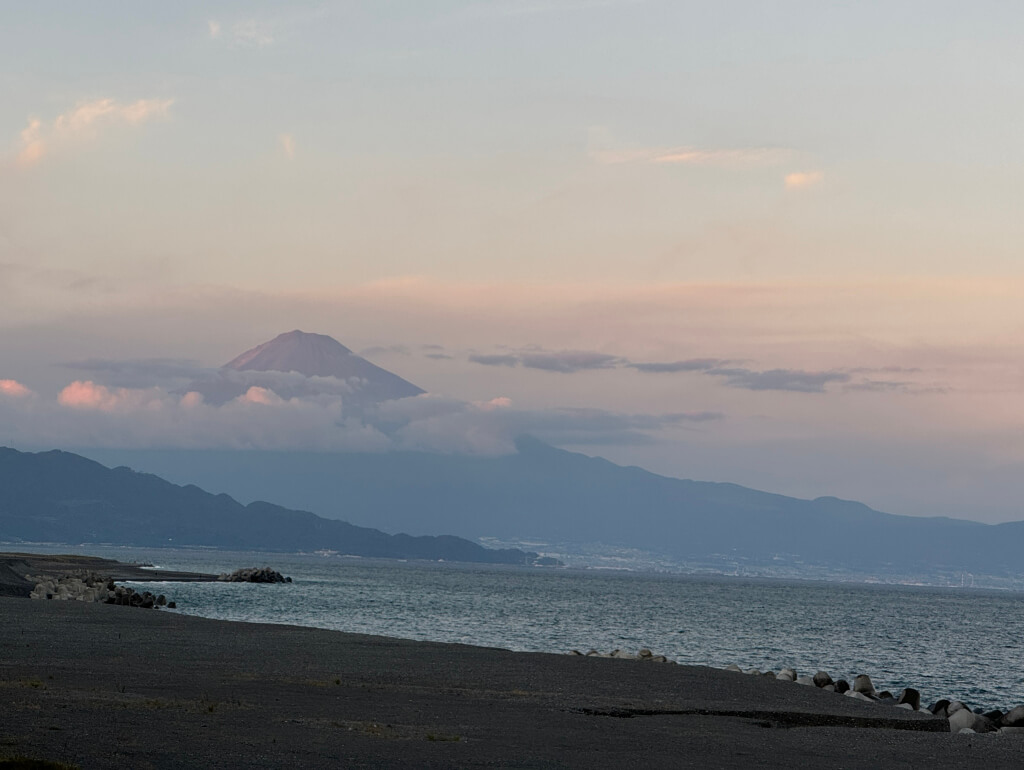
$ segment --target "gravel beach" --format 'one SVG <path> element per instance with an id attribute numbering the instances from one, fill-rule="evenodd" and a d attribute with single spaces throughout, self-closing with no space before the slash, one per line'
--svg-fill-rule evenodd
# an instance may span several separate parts
<path id="1" fill-rule="evenodd" d="M 946 719 L 857 701 L 814 688 L 708 668 L 419 642 L 289 626 L 214 621 L 166 611 L 77 602 L 0 598 L 0 757 L 18 755 L 77 764 L 83 768 L 307 767 L 786 767 L 1019 767 L 1024 759 L 1024 738 L 1011 735 L 950 735 Z"/>

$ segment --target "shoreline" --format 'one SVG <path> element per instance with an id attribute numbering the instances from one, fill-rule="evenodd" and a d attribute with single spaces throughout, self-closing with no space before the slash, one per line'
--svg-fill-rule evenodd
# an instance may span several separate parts
<path id="1" fill-rule="evenodd" d="M 846 766 L 859 760 L 882 764 L 930 762 L 938 766 L 1018 766 L 1023 743 L 1007 735 L 951 735 L 946 719 L 857 701 L 813 688 L 710 668 L 411 641 L 292 626 L 224 621 L 110 605 L 0 598 L 0 685 L 6 705 L 0 718 L 0 757 L 15 754 L 94 767 L 370 766 L 473 767 L 738 767 Z"/>
<path id="2" fill-rule="evenodd" d="M 154 582 L 212 582 L 217 580 L 217 575 L 170 570 L 155 571 L 142 565 L 130 564 L 107 558 L 72 554 L 44 554 L 24 552 L 0 552 L 0 596 L 28 597 L 35 585 L 28 577 L 58 578 L 72 573 L 91 572 L 113 581 Z"/>

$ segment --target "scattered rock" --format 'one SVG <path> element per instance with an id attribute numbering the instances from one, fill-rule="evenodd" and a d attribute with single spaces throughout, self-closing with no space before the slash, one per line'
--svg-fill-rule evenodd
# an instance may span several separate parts
<path id="1" fill-rule="evenodd" d="M 816 686 L 820 688 L 823 688 L 834 683 L 830 675 L 824 671 L 818 671 L 813 677 L 813 681 Z"/>
<path id="2" fill-rule="evenodd" d="M 909 704 L 912 709 L 916 711 L 920 709 L 920 692 L 913 688 L 904 688 L 899 694 L 897 698 L 898 705 L 905 705 Z"/>
<path id="3" fill-rule="evenodd" d="M 276 583 L 291 583 L 293 579 L 284 576 L 279 572 L 268 567 L 261 568 L 245 568 L 236 570 L 230 574 L 225 573 L 218 576 L 218 580 L 224 582 Z"/>
<path id="4" fill-rule="evenodd" d="M 869 675 L 865 674 L 860 674 L 855 678 L 853 686 L 854 691 L 867 695 L 871 695 L 875 694 L 875 689 Z"/>

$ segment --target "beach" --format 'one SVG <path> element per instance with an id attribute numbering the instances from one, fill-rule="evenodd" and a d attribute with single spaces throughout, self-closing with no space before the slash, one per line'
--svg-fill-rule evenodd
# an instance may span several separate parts
<path id="1" fill-rule="evenodd" d="M 1024 741 L 1013 735 L 950 735 L 946 719 L 857 701 L 809 687 L 708 668 L 410 641 L 291 626 L 227 622 L 114 605 L 0 598 L 0 756 L 18 755 L 76 764 L 84 768 L 305 767 L 849 767 L 870 764 L 886 766 L 1019 767 Z"/>

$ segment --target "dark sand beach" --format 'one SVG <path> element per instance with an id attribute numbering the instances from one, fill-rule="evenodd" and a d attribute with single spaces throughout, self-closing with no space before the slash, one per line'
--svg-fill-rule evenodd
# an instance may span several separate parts
<path id="1" fill-rule="evenodd" d="M 0 606 L 0 757 L 18 755 L 78 764 L 82 768 L 311 767 L 787 767 L 1019 767 L 1024 759 L 1024 738 L 1012 735 L 950 735 L 946 720 L 860 701 L 809 687 L 701 667 L 535 653 L 393 639 L 290 626 L 225 622 L 121 606 L 3 597 Z"/>

